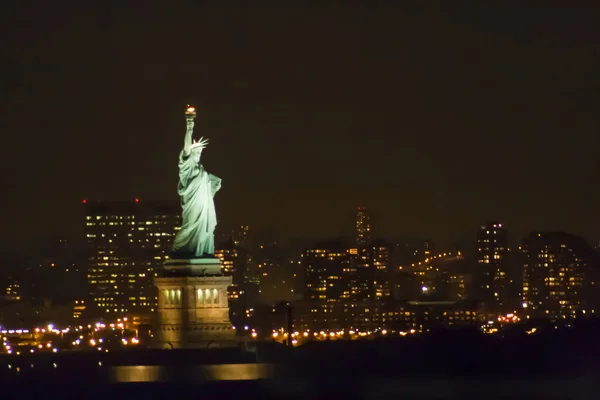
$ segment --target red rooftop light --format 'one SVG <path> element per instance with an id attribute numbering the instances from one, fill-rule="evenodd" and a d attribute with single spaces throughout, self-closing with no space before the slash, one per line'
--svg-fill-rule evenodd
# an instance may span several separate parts
<path id="1" fill-rule="evenodd" d="M 85 204 L 87 203 L 87 200 L 85 199 L 83 199 L 82 203 Z"/>
<path id="2" fill-rule="evenodd" d="M 135 202 L 138 203 L 139 202 L 139 198 L 135 198 Z"/>

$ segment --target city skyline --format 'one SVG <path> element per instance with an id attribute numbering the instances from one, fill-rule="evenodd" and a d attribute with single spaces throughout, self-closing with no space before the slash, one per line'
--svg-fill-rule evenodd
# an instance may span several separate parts
<path id="1" fill-rule="evenodd" d="M 556 6 L 483 2 L 251 2 L 246 5 L 226 2 L 60 3 L 34 0 L 13 3 L 0 12 L 0 123 L 2 179 L 0 249 L 0 374 L 9 398 L 38 398 L 41 393 L 102 397 L 166 397 L 214 393 L 222 397 L 432 398 L 494 396 L 522 398 L 542 394 L 589 398 L 598 392 L 596 343 L 600 324 L 600 163 L 597 153 L 600 143 L 600 4 Z"/>
<path id="2" fill-rule="evenodd" d="M 392 231 L 388 236 L 379 227 L 378 220 L 386 217 L 371 208 L 364 205 L 356 205 L 348 210 L 339 210 L 329 217 L 333 220 L 339 221 L 342 225 L 331 225 L 329 229 L 314 235 L 309 233 L 302 235 L 298 233 L 276 229 L 272 226 L 263 226 L 263 229 L 255 230 L 253 226 L 239 223 L 234 221 L 227 224 L 219 222 L 215 234 L 215 246 L 226 245 L 230 239 L 237 242 L 236 237 L 241 234 L 238 230 L 251 228 L 254 239 L 265 244 L 277 242 L 281 245 L 307 246 L 324 241 L 340 241 L 349 244 L 356 242 L 356 225 L 357 213 L 368 210 L 370 222 L 369 226 L 370 240 L 384 240 L 398 244 L 416 241 L 425 241 L 434 243 L 438 247 L 446 250 L 468 246 L 475 248 L 478 241 L 477 230 L 490 221 L 498 221 L 493 218 L 483 219 L 464 236 L 454 236 L 449 233 L 445 240 L 439 241 L 426 231 L 420 230 L 414 232 Z M 136 197 L 131 199 L 104 200 L 90 199 L 80 199 L 77 206 L 81 211 L 76 225 L 68 232 L 57 231 L 43 235 L 33 236 L 29 243 L 23 243 L 2 249 L 8 255 L 16 256 L 24 251 L 28 251 L 29 246 L 48 246 L 55 242 L 68 241 L 80 251 L 85 247 L 86 237 L 85 230 L 81 222 L 86 220 L 85 208 L 90 204 L 108 205 L 117 204 L 143 204 L 147 205 L 156 204 L 167 204 L 175 209 L 180 210 L 179 202 L 175 199 L 169 200 L 147 200 Z M 511 232 L 507 241 L 509 250 L 513 251 L 533 232 L 562 232 L 582 236 L 591 246 L 599 246 L 598 236 L 593 233 L 587 236 L 577 231 L 570 231 L 563 229 L 541 229 L 537 227 L 524 228 L 524 234 L 515 234 L 515 230 L 504 223 L 503 226 Z"/>
<path id="3" fill-rule="evenodd" d="M 574 232 L 597 241 L 598 163 L 595 150 L 598 146 L 598 58 L 594 50 L 598 37 L 591 13 L 583 9 L 530 9 L 478 4 L 463 13 L 441 6 L 397 6 L 316 8 L 295 6 L 245 8 L 191 5 L 166 9 L 150 6 L 145 14 L 124 7 L 90 13 L 80 5 L 65 9 L 40 3 L 35 10 L 18 6 L 3 15 L 7 54 L 2 84 L 5 95 L 0 105 L 0 127 L 7 154 L 0 158 L 5 175 L 2 186 L 15 194 L 2 196 L 3 242 L 9 248 L 55 232 L 71 238 L 79 233 L 80 199 L 121 199 L 175 200 L 176 160 L 184 128 L 180 108 L 189 102 L 198 106 L 197 132 L 212 140 L 203 157 L 208 168 L 223 179 L 223 190 L 217 195 L 219 222 L 226 226 L 248 224 L 257 230 L 272 229 L 286 236 L 333 236 L 353 230 L 347 219 L 357 204 L 366 204 L 374 213 L 373 229 L 381 236 L 410 236 L 429 237 L 439 243 L 473 239 L 473 230 L 488 219 L 502 220 L 517 239 L 533 230 Z M 31 161 L 22 160 L 23 148 Z"/>

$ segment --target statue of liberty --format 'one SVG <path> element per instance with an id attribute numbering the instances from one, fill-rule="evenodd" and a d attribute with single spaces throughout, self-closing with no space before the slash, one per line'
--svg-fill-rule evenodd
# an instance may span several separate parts
<path id="1" fill-rule="evenodd" d="M 179 156 L 179 174 L 178 193 L 181 197 L 182 215 L 182 226 L 175 238 L 171 258 L 183 259 L 214 258 L 214 232 L 217 222 L 216 213 L 213 198 L 221 186 L 221 179 L 205 171 L 200 161 L 202 150 L 206 148 L 208 140 L 202 138 L 197 142 L 192 139 L 194 125 L 195 109 L 188 106 L 186 113 L 186 133 L 183 148 Z"/>

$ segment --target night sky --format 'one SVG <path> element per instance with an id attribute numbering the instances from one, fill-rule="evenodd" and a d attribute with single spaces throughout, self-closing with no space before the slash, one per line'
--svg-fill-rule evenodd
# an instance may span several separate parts
<path id="1" fill-rule="evenodd" d="M 562 229 L 597 239 L 600 201 L 598 162 L 600 115 L 600 8 L 546 7 L 448 2 L 416 6 L 297 6 L 206 6 L 225 2 L 146 2 L 124 2 L 131 6 L 86 8 L 91 2 L 30 1 L 0 12 L 0 98 L 2 247 L 51 235 L 77 236 L 82 230 L 82 199 L 177 199 L 177 157 L 185 135 L 184 106 L 191 102 L 199 108 L 195 134 L 211 138 L 202 160 L 208 171 L 224 179 L 215 201 L 222 228 L 246 223 L 256 230 L 273 230 L 285 236 L 332 236 L 352 232 L 354 207 L 362 202 L 374 211 L 379 236 L 422 236 L 443 243 L 474 238 L 479 225 L 487 219 L 503 220 L 513 241 L 532 230 Z"/>

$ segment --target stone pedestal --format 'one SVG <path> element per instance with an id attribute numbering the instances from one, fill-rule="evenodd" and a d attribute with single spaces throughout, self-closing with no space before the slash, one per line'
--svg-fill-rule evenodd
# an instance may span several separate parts
<path id="1" fill-rule="evenodd" d="M 154 348 L 200 348 L 233 347 L 237 345 L 235 338 L 235 332 L 230 321 L 227 294 L 227 287 L 232 284 L 232 278 L 221 275 L 220 259 L 192 259 L 188 260 L 169 260 L 165 262 L 162 276 L 156 277 L 154 281 L 158 289 L 159 298 L 154 338 Z"/>

